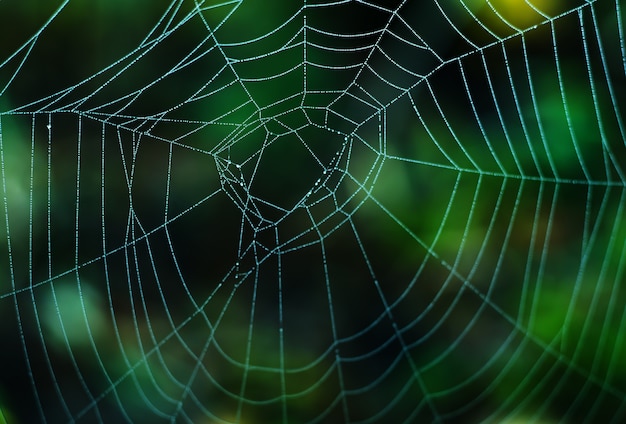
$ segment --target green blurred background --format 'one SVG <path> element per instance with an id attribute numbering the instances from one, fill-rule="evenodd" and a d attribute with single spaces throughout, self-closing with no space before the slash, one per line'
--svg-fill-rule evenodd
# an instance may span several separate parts
<path id="1" fill-rule="evenodd" d="M 373 2 L 383 9 L 352 2 L 294 1 L 193 2 L 189 1 L 0 1 L 0 111 L 3 169 L 3 207 L 0 213 L 0 337 L 0 417 L 9 422 L 150 422 L 174 420 L 185 422 L 477 422 L 481 421 L 618 422 L 626 415 L 625 309 L 626 153 L 622 115 L 625 88 L 621 1 L 527 3 L 515 0 L 448 2 Z"/>

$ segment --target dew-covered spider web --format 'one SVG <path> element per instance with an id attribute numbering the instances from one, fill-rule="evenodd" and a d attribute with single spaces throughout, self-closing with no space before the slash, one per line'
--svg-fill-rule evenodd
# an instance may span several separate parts
<path id="1" fill-rule="evenodd" d="M 624 422 L 626 415 L 626 127 L 621 113 L 626 107 L 625 5 L 622 0 L 402 0 L 64 1 L 4 0 L 0 1 L 0 283 L 0 416 L 5 422 L 370 423 L 475 422 Z"/>

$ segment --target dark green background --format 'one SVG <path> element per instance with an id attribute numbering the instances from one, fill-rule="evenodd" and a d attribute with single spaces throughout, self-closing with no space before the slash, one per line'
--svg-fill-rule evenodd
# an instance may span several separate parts
<path id="1" fill-rule="evenodd" d="M 624 291 L 626 151 L 622 118 L 625 86 L 621 2 L 599 0 L 570 13 L 585 2 L 554 2 L 547 14 L 560 17 L 549 22 L 519 2 L 491 2 L 500 17 L 480 1 L 465 2 L 476 19 L 454 2 L 408 1 L 397 12 L 440 57 L 414 46 L 421 41 L 395 17 L 387 29 L 411 44 L 377 32 L 390 22 L 389 13 L 354 3 L 305 9 L 296 1 L 247 1 L 216 6 L 194 15 L 194 2 L 183 1 L 174 16 L 167 1 L 71 1 L 46 25 L 62 2 L 1 0 L 0 9 L 0 116 L 4 164 L 0 238 L 0 333 L 0 407 L 7 422 L 27 422 L 67 420 L 156 422 L 177 414 L 179 421 L 212 422 L 213 418 L 250 422 L 435 421 L 525 420 L 605 422 L 624 418 L 626 385 Z M 187 67 L 170 72 L 189 52 L 198 58 Z M 360 37 L 331 37 L 315 29 L 337 34 L 375 33 Z M 174 32 L 167 32 L 190 12 L 194 16 Z M 247 43 L 277 28 L 295 14 L 295 18 L 270 36 Z M 268 138 L 273 140 L 255 167 L 255 159 Z M 253 195 L 258 209 L 240 213 Z M 211 328 L 218 321 L 215 342 L 209 343 Z M 395 10 L 400 2 L 378 2 Z M 238 255 L 239 243 L 252 249 Z M 24 45 L 42 28 L 36 42 Z M 267 206 L 262 199 L 293 213 Z M 238 182 L 253 184 L 244 192 Z"/>

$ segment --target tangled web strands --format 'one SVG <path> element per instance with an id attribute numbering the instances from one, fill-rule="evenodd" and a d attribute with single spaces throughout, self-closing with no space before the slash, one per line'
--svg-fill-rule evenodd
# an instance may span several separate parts
<path id="1" fill-rule="evenodd" d="M 626 106 L 624 18 L 622 0 L 572 1 L 509 0 L 415 1 L 155 1 L 87 5 L 68 0 L 44 6 L 6 0 L 0 3 L 0 199 L 0 292 L 3 346 L 0 379 L 0 410 L 6 421 L 41 422 L 451 422 L 537 420 L 548 422 L 621 422 L 626 419 L 626 286 L 626 130 L 621 112 Z"/>

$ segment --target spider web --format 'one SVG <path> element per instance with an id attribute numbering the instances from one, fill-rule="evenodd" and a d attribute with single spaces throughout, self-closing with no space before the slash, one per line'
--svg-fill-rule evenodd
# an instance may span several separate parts
<path id="1" fill-rule="evenodd" d="M 121 2 L 117 28 L 102 28 L 103 11 L 69 0 L 28 12 L 29 4 L 4 1 L 0 5 L 4 31 L 0 64 L 0 161 L 1 165 L 0 290 L 3 341 L 0 416 L 26 422 L 411 422 L 526 421 L 621 422 L 626 414 L 625 310 L 626 222 L 626 132 L 623 121 L 626 60 L 622 1 L 321 1 L 175 1 L 146 3 L 141 14 L 125 22 Z"/>

